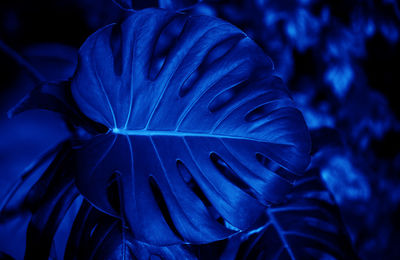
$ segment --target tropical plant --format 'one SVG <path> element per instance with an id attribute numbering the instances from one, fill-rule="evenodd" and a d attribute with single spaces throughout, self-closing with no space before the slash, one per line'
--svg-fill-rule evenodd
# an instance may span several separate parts
<path id="1" fill-rule="evenodd" d="M 9 113 L 15 115 L 30 109 L 46 109 L 62 114 L 71 132 L 70 138 L 44 154 L 11 189 L 1 205 L 1 221 L 6 222 L 18 214 L 29 214 L 25 254 L 26 259 L 122 259 L 131 258 L 146 259 L 157 256 L 164 259 L 207 259 L 211 257 L 225 259 L 272 259 L 281 257 L 295 259 L 321 258 L 328 255 L 341 259 L 353 257 L 334 202 L 321 183 L 317 170 L 306 172 L 310 159 L 310 138 L 305 122 L 282 80 L 275 75 L 272 62 L 246 34 L 225 21 L 206 16 L 189 15 L 161 9 L 145 9 L 131 14 L 121 22 L 104 27 L 90 36 L 79 50 L 78 64 L 73 77 L 57 82 L 43 81 Z"/>

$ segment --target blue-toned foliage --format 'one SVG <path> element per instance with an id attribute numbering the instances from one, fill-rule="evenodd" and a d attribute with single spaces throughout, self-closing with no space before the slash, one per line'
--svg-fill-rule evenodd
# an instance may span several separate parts
<path id="1" fill-rule="evenodd" d="M 80 207 L 79 211 L 74 221 L 68 241 L 64 257 L 67 259 L 151 259 L 169 259 L 173 260 L 186 259 L 198 259 L 188 250 L 189 246 L 174 245 L 170 246 L 160 247 L 147 244 L 135 240 L 128 228 L 118 219 L 114 218 L 99 211 L 88 203 L 84 201 Z"/>
<path id="2" fill-rule="evenodd" d="M 332 196 L 326 189 L 319 175 L 319 169 L 313 168 L 307 172 L 307 174 L 295 182 L 293 192 L 287 196 L 287 200 L 282 204 L 273 206 L 267 209 L 268 219 L 266 223 L 261 227 L 250 232 L 241 234 L 229 240 L 220 258 L 223 259 L 290 259 L 357 259 L 351 247 L 345 230 L 341 221 L 340 214 Z"/>
<path id="3" fill-rule="evenodd" d="M 31 190 L 29 194 L 40 194 L 41 200 L 36 205 L 29 195 L 25 204 L 30 206 L 33 215 L 29 224 L 27 245 L 26 258 L 81 259 L 192 259 L 319 259 L 327 258 L 342 259 L 357 259 L 351 247 L 338 210 L 334 200 L 323 184 L 317 168 L 312 169 L 294 183 L 294 189 L 285 199 L 282 203 L 274 205 L 265 209 L 267 217 L 260 227 L 250 231 L 237 234 L 227 239 L 204 245 L 184 245 L 156 246 L 138 241 L 122 220 L 101 212 L 77 195 L 77 191 L 70 181 L 70 177 L 66 173 L 63 157 L 68 157 L 69 148 L 55 158 L 52 164 Z M 39 189 L 46 191 L 42 194 L 38 193 Z"/>
<path id="4" fill-rule="evenodd" d="M 339 206 L 353 246 L 362 259 L 398 259 L 400 197 L 399 113 L 395 91 L 398 84 L 400 10 L 396 1 L 247 0 L 97 0 L 45 0 L 33 3 L 24 0 L 0 2 L 0 64 L 1 68 L 0 91 L 0 259 L 68 259 L 355 259 L 333 197 Z M 300 116 L 279 117 L 286 108 L 297 110 L 302 112 L 312 137 L 312 170 L 298 174 L 290 165 L 302 168 L 290 152 L 281 152 L 282 145 L 291 136 L 294 152 L 301 148 L 300 133 L 307 134 Z M 247 145 L 250 135 L 273 138 L 280 148 L 267 150 L 280 152 L 263 156 L 257 152 L 271 146 L 258 138 Z M 268 106 L 239 105 L 263 90 L 267 93 Z M 224 126 L 223 136 L 206 128 L 213 120 Z M 8 115 L 14 117 L 7 122 L 5 111 L 31 89 L 36 86 Z M 113 23 L 90 36 L 80 50 L 80 66 L 76 68 L 77 50 L 90 34 L 109 23 Z M 279 78 L 271 75 L 280 76 L 290 86 L 296 107 Z M 274 61 L 274 68 L 264 54 L 246 36 L 253 39 Z M 223 112 L 237 107 L 230 120 L 224 120 Z M 251 133 L 258 120 L 270 125 Z M 188 17 L 195 14 L 219 17 L 227 22 L 204 16 Z M 36 44 L 40 42 L 70 43 L 74 48 L 55 43 Z M 234 145 L 224 146 L 233 133 Z M 140 10 L 148 7 L 161 7 L 167 10 Z M 244 110 L 253 110 L 243 121 Z M 305 141 L 301 154 L 308 155 Z M 17 64 L 27 73 L 18 73 Z M 54 111 L 28 111 L 36 108 Z M 175 10 L 187 15 L 171 14 Z M 242 32 L 227 23 L 240 27 Z"/>
<path id="5" fill-rule="evenodd" d="M 25 208 L 19 208 L 31 186 L 35 183 L 54 157 L 57 145 L 64 140 L 71 137 L 65 123 L 59 115 L 48 111 L 30 111 L 9 120 L 6 119 L 7 113 L 0 113 L 0 119 L 1 129 L 0 134 L 1 138 L 0 145 L 0 165 L 1 170 L 0 183 L 1 188 L 0 195 L 0 210 L 1 214 L 0 229 L 0 251 L 4 250 L 17 259 L 21 259 L 24 255 L 26 232 L 30 217 L 29 211 Z M 37 79 L 32 78 L 31 75 L 39 75 L 43 79 L 49 81 L 65 80 L 72 76 L 76 66 L 77 58 L 77 51 L 70 47 L 59 44 L 37 44 L 26 48 L 23 52 L 28 62 L 36 68 L 36 73 L 21 72 L 11 94 L 2 96 L 2 110 L 14 103 L 13 105 L 31 89 L 37 85 Z"/>
<path id="6" fill-rule="evenodd" d="M 157 9 L 150 9 L 135 13 L 122 23 L 105 27 L 89 37 L 80 50 L 80 62 L 72 83 L 72 93 L 80 109 L 91 119 L 106 126 L 109 130 L 107 134 L 95 136 L 77 151 L 75 168 L 78 190 L 99 209 L 116 216 L 121 213 L 137 239 L 156 244 L 168 244 L 182 242 L 204 243 L 224 238 L 238 231 L 250 228 L 263 216 L 265 206 L 278 201 L 290 189 L 292 181 L 305 170 L 308 164 L 310 144 L 306 126 L 300 113 L 295 107 L 282 81 L 273 74 L 272 64 L 266 55 L 242 32 L 226 22 L 206 16 L 188 16 Z M 109 198 L 107 189 L 114 180 L 120 191 L 118 203 Z"/>

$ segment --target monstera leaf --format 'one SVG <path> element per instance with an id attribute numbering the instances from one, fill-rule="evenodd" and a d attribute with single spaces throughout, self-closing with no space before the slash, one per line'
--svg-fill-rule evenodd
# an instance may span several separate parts
<path id="1" fill-rule="evenodd" d="M 196 255 L 199 259 L 213 258 L 218 259 L 233 259 L 237 260 L 256 259 L 357 259 L 342 221 L 339 210 L 332 196 L 326 188 L 321 179 L 319 169 L 315 168 L 307 172 L 305 176 L 295 183 L 293 192 L 288 195 L 284 203 L 267 208 L 268 219 L 262 227 L 246 233 L 242 233 L 226 240 L 217 242 L 212 245 L 200 245 Z"/>
<path id="2" fill-rule="evenodd" d="M 137 240 L 160 245 L 179 243 L 204 243 L 222 239 L 257 225 L 265 217 L 265 207 L 280 200 L 290 190 L 292 181 L 302 174 L 309 162 L 310 143 L 307 129 L 301 114 L 295 107 L 282 81 L 274 75 L 273 66 L 269 59 L 256 44 L 237 28 L 219 19 L 203 16 L 189 16 L 158 9 L 146 9 L 132 14 L 123 23 L 107 26 L 90 36 L 80 49 L 78 67 L 72 82 L 72 94 L 79 108 L 90 119 L 109 128 L 107 133 L 97 135 L 76 150 L 73 168 L 78 189 L 95 207 L 113 216 L 121 216 Z"/>
<path id="3" fill-rule="evenodd" d="M 28 230 L 27 250 L 24 256 L 28 259 L 51 259 L 182 259 L 335 259 L 358 259 L 354 253 L 344 227 L 336 204 L 332 197 L 323 184 L 318 169 L 309 170 L 306 175 L 295 182 L 293 192 L 289 194 L 284 202 L 267 208 L 266 210 L 268 217 L 264 225 L 259 228 L 246 232 L 240 233 L 227 239 L 204 245 L 184 245 L 156 246 L 137 241 L 122 220 L 101 212 L 77 195 L 76 190 L 71 183 L 71 176 L 65 173 L 64 157 L 66 153 L 61 153 L 31 190 L 28 198 L 38 194 L 39 190 L 46 190 L 41 196 L 41 201 L 35 205 L 31 203 L 32 217 Z M 64 228 L 64 232 L 59 231 Z"/>
<path id="4" fill-rule="evenodd" d="M 337 206 L 332 197 L 324 186 L 317 170 L 315 169 L 308 173 L 307 177 L 302 179 L 296 184 L 293 192 L 286 203 L 272 207 L 267 210 L 269 218 L 266 224 L 262 228 L 244 235 L 236 253 L 235 259 L 358 259 L 355 255 L 340 216 Z M 230 243 L 235 243 L 234 239 Z"/>

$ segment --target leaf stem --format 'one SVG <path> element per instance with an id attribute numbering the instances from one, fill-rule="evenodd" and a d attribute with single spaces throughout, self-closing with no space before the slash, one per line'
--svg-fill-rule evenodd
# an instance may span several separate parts
<path id="1" fill-rule="evenodd" d="M 35 80 L 41 83 L 46 81 L 45 77 L 31 64 L 17 52 L 7 45 L 4 41 L 0 39 L 0 50 L 2 51 L 10 57 L 18 64 L 23 68 L 29 73 L 32 75 Z"/>

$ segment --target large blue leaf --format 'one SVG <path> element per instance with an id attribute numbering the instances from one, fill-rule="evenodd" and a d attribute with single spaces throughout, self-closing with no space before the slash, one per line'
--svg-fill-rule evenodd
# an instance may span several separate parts
<path id="1" fill-rule="evenodd" d="M 253 227 L 265 214 L 265 206 L 278 201 L 288 192 L 294 179 L 303 173 L 309 162 L 310 143 L 307 129 L 301 114 L 295 107 L 282 81 L 273 74 L 273 66 L 269 59 L 256 44 L 237 28 L 219 19 L 203 16 L 189 16 L 158 9 L 147 9 L 133 14 L 122 23 L 108 26 L 91 35 L 80 49 L 78 68 L 72 82 L 72 93 L 78 106 L 87 117 L 106 126 L 110 131 L 106 134 L 96 136 L 76 152 L 75 169 L 78 189 L 94 205 L 103 211 L 116 216 L 121 214 L 137 240 L 161 245 L 186 242 L 205 243 L 225 238 L 236 232 Z M 108 188 L 118 183 L 117 195 Z"/>

